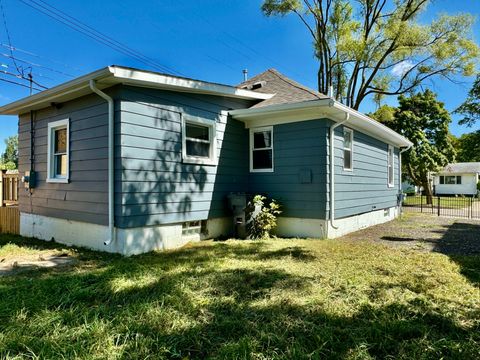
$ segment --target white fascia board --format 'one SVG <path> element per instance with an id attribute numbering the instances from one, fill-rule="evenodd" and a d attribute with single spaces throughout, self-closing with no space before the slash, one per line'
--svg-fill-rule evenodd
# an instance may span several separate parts
<path id="1" fill-rule="evenodd" d="M 275 125 L 316 119 L 327 118 L 336 122 L 345 121 L 345 113 L 349 113 L 350 117 L 348 122 L 348 126 L 371 135 L 397 147 L 405 147 L 413 145 L 410 141 L 401 135 L 382 124 L 357 111 L 346 106 L 332 99 L 321 99 L 312 101 L 275 105 L 258 108 L 242 109 L 230 111 L 229 114 L 235 119 L 244 122 L 246 128 L 261 126 Z"/>
<path id="2" fill-rule="evenodd" d="M 391 129 L 377 121 L 355 110 L 336 101 L 334 101 L 333 106 L 334 108 L 346 113 L 350 113 L 350 119 L 348 123 L 350 125 L 359 127 L 367 132 L 380 137 L 381 139 L 391 141 L 391 144 L 402 147 L 406 147 L 414 145 L 409 140 L 400 134 Z M 354 120 L 358 120 L 355 123 Z"/>
<path id="3" fill-rule="evenodd" d="M 261 93 L 226 85 L 212 83 L 196 80 L 157 73 L 115 66 L 111 66 L 110 68 L 115 78 L 121 80 L 123 84 L 127 84 L 148 87 L 155 87 L 180 91 L 180 89 L 185 89 L 183 91 L 204 93 L 256 100 L 263 100 L 270 99 L 275 94 L 269 94 Z"/>
<path id="4" fill-rule="evenodd" d="M 98 80 L 102 79 L 111 75 L 110 69 L 107 67 L 88 74 L 35 94 L 5 105 L 0 108 L 0 115 L 12 115 L 19 114 L 26 111 L 47 105 L 56 100 L 60 96 L 64 97 L 72 93 L 81 91 L 89 88 L 89 82 L 91 79 Z"/>
<path id="5" fill-rule="evenodd" d="M 38 93 L 0 107 L 0 115 L 14 115 L 23 113 L 32 110 L 37 110 L 48 106 L 53 102 L 63 102 L 92 93 L 89 86 L 90 79 L 96 81 L 98 89 L 103 89 L 118 84 L 123 84 L 176 91 L 200 93 L 221 96 L 239 98 L 251 100 L 263 100 L 271 98 L 275 94 L 266 94 L 238 88 L 231 86 L 206 82 L 157 73 L 116 66 L 109 66 Z"/>

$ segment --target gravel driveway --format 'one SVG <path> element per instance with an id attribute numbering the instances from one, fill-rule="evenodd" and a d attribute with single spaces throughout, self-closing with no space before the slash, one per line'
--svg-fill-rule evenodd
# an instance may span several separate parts
<path id="1" fill-rule="evenodd" d="M 368 241 L 380 243 L 395 247 L 409 247 L 424 251 L 430 251 L 448 254 L 467 255 L 480 254 L 480 221 L 464 219 L 440 217 L 433 215 L 410 213 L 406 213 L 399 219 L 352 233 L 340 238 L 340 240 L 351 241 Z"/>

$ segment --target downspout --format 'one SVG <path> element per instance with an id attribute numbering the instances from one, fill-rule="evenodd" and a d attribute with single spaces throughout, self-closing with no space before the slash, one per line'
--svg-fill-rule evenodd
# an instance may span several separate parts
<path id="1" fill-rule="evenodd" d="M 411 144 L 399 151 L 399 193 L 401 197 L 403 192 L 402 189 L 402 153 L 408 151 L 413 145 Z M 402 205 L 403 201 L 400 201 L 399 208 L 399 213 L 401 217 L 402 211 Z"/>
<path id="2" fill-rule="evenodd" d="M 329 152 L 330 159 L 329 163 L 330 169 L 330 223 L 333 229 L 338 229 L 338 227 L 334 225 L 335 215 L 334 205 L 335 203 L 335 177 L 334 170 L 335 172 L 334 153 L 334 130 L 338 127 L 344 124 L 349 121 L 350 115 L 349 113 L 346 113 L 343 121 L 336 123 L 330 127 L 329 138 L 330 151 Z"/>
<path id="3" fill-rule="evenodd" d="M 114 241 L 115 234 L 114 221 L 114 102 L 112 98 L 102 91 L 97 88 L 95 80 L 90 80 L 89 85 L 91 90 L 108 102 L 108 216 L 109 238 L 104 243 L 105 247 L 109 245 Z"/>

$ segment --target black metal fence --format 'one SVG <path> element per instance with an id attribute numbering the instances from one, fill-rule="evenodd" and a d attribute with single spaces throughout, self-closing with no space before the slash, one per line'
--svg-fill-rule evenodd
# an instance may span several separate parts
<path id="1" fill-rule="evenodd" d="M 404 210 L 410 212 L 417 212 L 433 214 L 439 216 L 457 217 L 475 219 L 480 219 L 480 199 L 473 197 L 464 197 L 460 196 L 456 197 L 446 197 L 434 196 L 429 204 L 427 196 L 421 195 L 417 195 L 415 196 L 407 196 L 405 197 L 402 205 Z"/>

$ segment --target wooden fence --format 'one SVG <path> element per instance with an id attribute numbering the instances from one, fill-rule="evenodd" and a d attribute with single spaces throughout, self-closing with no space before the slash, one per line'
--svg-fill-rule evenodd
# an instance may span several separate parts
<path id="1" fill-rule="evenodd" d="M 0 171 L 0 233 L 6 233 L 19 234 L 20 220 L 20 214 L 18 206 L 19 178 L 18 172 L 14 171 Z"/>
<path id="2" fill-rule="evenodd" d="M 0 207 L 0 233 L 4 233 L 19 234 L 20 232 L 20 214 L 19 210 L 17 206 L 10 206 L 8 207 Z"/>
<path id="3" fill-rule="evenodd" d="M 0 206 L 13 206 L 18 205 L 18 192 L 19 178 L 18 171 L 12 172 L 14 171 L 1 171 L 1 176 L 0 183 L 1 187 L 0 192 Z"/>

